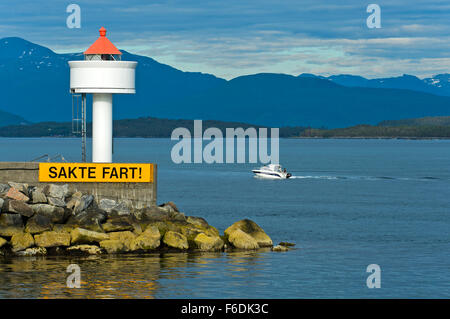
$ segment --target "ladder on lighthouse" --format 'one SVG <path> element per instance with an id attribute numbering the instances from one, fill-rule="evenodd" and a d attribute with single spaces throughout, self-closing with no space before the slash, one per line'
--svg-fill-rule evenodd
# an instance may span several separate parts
<path id="1" fill-rule="evenodd" d="M 87 132 L 86 127 L 86 96 L 85 92 L 80 94 L 72 94 L 72 134 L 80 134 L 82 139 L 82 162 L 86 162 L 86 136 Z"/>

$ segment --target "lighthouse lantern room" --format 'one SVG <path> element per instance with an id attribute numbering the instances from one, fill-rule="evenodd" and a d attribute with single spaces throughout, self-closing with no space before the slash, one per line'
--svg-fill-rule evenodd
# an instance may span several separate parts
<path id="1" fill-rule="evenodd" d="M 93 94 L 92 125 L 92 158 L 93 162 L 104 163 L 112 163 L 112 140 L 113 134 L 112 108 L 113 94 L 135 94 L 135 70 L 138 62 L 121 60 L 122 53 L 112 44 L 106 36 L 106 29 L 102 27 L 100 30 L 100 36 L 84 53 L 85 61 L 69 61 L 70 73 L 70 87 L 71 93 L 78 94 Z"/>

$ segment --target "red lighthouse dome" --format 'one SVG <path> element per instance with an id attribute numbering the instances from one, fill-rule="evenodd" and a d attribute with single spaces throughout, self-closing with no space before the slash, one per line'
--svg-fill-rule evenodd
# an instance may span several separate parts
<path id="1" fill-rule="evenodd" d="M 84 55 L 120 55 L 122 54 L 106 36 L 106 29 L 102 26 L 99 31 L 100 35 L 100 36 L 84 53 Z"/>

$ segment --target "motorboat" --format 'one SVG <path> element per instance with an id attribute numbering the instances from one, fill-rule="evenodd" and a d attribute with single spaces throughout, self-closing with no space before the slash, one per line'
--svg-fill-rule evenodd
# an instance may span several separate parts
<path id="1" fill-rule="evenodd" d="M 285 170 L 287 169 L 282 169 L 281 165 L 277 164 L 269 164 L 269 165 L 261 167 L 257 169 L 252 170 L 256 177 L 266 178 L 273 179 L 286 179 L 291 177 L 292 175 Z"/>

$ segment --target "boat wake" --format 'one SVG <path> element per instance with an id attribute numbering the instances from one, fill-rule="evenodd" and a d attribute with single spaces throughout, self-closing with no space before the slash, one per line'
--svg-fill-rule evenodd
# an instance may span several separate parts
<path id="1" fill-rule="evenodd" d="M 341 176 L 319 175 L 294 175 L 289 178 L 292 179 L 310 179 L 333 180 L 365 180 L 369 181 L 392 180 L 415 181 L 428 181 L 439 180 L 442 178 L 428 176 L 420 177 L 402 177 L 380 176 Z"/>

